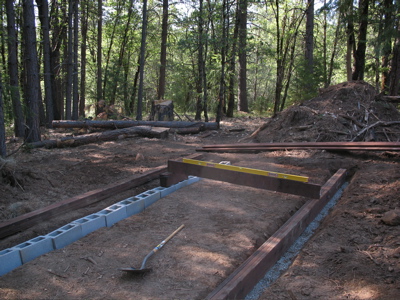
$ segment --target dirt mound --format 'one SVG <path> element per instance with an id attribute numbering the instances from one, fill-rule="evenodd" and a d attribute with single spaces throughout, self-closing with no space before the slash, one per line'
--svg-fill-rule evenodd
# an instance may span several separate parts
<path id="1" fill-rule="evenodd" d="M 390 103 L 376 100 L 378 94 L 374 87 L 363 81 L 346 82 L 320 90 L 319 96 L 309 100 L 298 106 L 293 106 L 283 111 L 263 125 L 263 130 L 258 131 L 257 138 L 259 142 L 270 142 L 331 141 L 400 141 L 400 114 L 396 107 Z"/>

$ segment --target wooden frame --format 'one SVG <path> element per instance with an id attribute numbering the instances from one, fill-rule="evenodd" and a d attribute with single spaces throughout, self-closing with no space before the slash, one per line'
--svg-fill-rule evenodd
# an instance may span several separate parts
<path id="1" fill-rule="evenodd" d="M 185 179 L 190 175 L 242 185 L 308 197 L 313 199 L 308 201 L 279 229 L 259 248 L 237 269 L 227 278 L 212 292 L 207 297 L 208 300 L 232 299 L 243 299 L 264 276 L 269 269 L 273 266 L 303 232 L 307 226 L 311 223 L 342 185 L 346 178 L 348 172 L 344 169 L 340 169 L 322 186 L 298 181 L 276 178 L 256 174 L 242 173 L 237 171 L 215 168 L 206 164 L 198 165 L 187 163 L 177 160 L 168 160 L 168 172 L 161 175 L 161 186 L 169 186 Z"/>
<path id="2" fill-rule="evenodd" d="M 347 172 L 345 169 L 339 169 L 322 187 L 322 194 L 320 198 L 307 201 L 298 211 L 259 248 L 238 268 L 227 278 L 212 292 L 205 298 L 209 300 L 230 299 L 243 299 L 265 275 L 268 270 L 272 267 L 289 248 L 305 229 L 315 218 L 332 197 L 343 184 L 346 178 Z"/>
<path id="3" fill-rule="evenodd" d="M 161 177 L 161 186 L 166 187 L 170 186 L 188 178 L 189 175 L 220 181 L 257 188 L 297 195 L 316 199 L 320 199 L 321 187 L 322 186 L 314 184 L 280 178 L 276 178 L 257 174 L 245 173 L 225 169 L 221 169 L 208 166 L 190 164 L 177 160 L 168 160 L 168 173 L 163 174 Z"/>

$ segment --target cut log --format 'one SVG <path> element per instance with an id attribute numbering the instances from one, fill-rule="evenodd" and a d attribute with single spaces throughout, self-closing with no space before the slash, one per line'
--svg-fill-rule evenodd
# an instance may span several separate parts
<path id="1" fill-rule="evenodd" d="M 150 126 L 155 127 L 176 128 L 180 128 L 197 127 L 201 126 L 202 130 L 215 130 L 219 129 L 218 122 L 196 122 L 174 121 L 145 121 L 123 120 L 113 120 L 105 121 L 89 120 L 81 121 L 61 120 L 57 120 L 52 122 L 53 128 L 86 128 L 90 127 L 93 128 L 114 129 L 118 129 L 137 126 Z"/>
<path id="2" fill-rule="evenodd" d="M 54 148 L 71 147 L 91 143 L 102 141 L 106 141 L 115 140 L 121 138 L 125 138 L 135 136 L 140 136 L 154 138 L 167 138 L 168 136 L 169 129 L 160 127 L 154 128 L 147 126 L 137 126 L 115 130 L 111 130 L 99 133 L 94 133 L 85 135 L 77 136 L 72 136 L 66 137 L 56 140 L 46 140 L 32 143 L 28 144 L 28 147 L 37 148 L 43 147 L 50 148 Z"/>
<path id="3" fill-rule="evenodd" d="M 150 120 L 161 121 L 173 121 L 174 119 L 174 109 L 173 102 L 168 100 L 157 100 L 152 102 L 152 107 L 150 116 Z"/>
<path id="4" fill-rule="evenodd" d="M 170 128 L 169 131 L 170 133 L 185 134 L 197 134 L 201 132 L 202 131 L 202 127 L 200 126 L 196 127 L 180 128 Z"/>

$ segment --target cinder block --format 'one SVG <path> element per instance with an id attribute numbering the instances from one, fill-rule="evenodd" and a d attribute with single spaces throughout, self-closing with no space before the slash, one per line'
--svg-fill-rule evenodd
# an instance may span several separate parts
<path id="1" fill-rule="evenodd" d="M 100 228 L 106 226 L 106 220 L 104 215 L 94 214 L 92 214 L 72 222 L 80 225 L 82 230 L 82 236 L 85 236 L 90 233 L 95 231 Z"/>
<path id="2" fill-rule="evenodd" d="M 54 249 L 60 249 L 66 246 L 83 237 L 82 232 L 82 226 L 76 223 L 70 223 L 46 235 L 46 237 L 52 238 Z"/>
<path id="3" fill-rule="evenodd" d="M 126 207 L 127 206 L 118 204 L 114 204 L 114 205 L 108 207 L 103 210 L 98 212 L 97 214 L 102 215 L 105 217 L 106 221 L 106 227 L 110 227 L 114 224 L 126 218 L 127 216 Z"/>
<path id="4" fill-rule="evenodd" d="M 162 187 L 162 191 L 161 189 L 160 194 L 161 198 L 166 196 L 176 191 L 176 185 L 173 185 L 169 187 Z"/>
<path id="5" fill-rule="evenodd" d="M 193 176 L 189 175 L 188 178 L 187 183 L 188 185 L 192 184 L 201 180 L 201 178 L 196 176 Z"/>
<path id="6" fill-rule="evenodd" d="M 19 250 L 20 252 L 22 263 L 26 263 L 36 258 L 37 257 L 54 250 L 53 242 L 51 241 L 53 240 L 48 237 L 44 236 L 39 236 L 37 237 L 13 247 L 14 248 Z"/>
<path id="7" fill-rule="evenodd" d="M 152 189 L 153 190 L 149 190 L 136 196 L 137 197 L 141 199 L 144 199 L 145 204 L 145 208 L 149 207 L 149 206 L 157 201 L 161 198 L 161 194 L 158 190 Z"/>
<path id="8" fill-rule="evenodd" d="M 22 261 L 21 257 L 20 252 L 19 250 L 14 248 L 10 248 L 0 251 L 0 276 L 2 276 L 6 274 L 16 268 L 22 265 Z"/>
<path id="9" fill-rule="evenodd" d="M 180 189 L 186 186 L 187 186 L 188 182 L 188 180 L 184 180 L 180 182 L 179 181 L 176 185 L 175 183 L 176 189 L 176 190 Z"/>
<path id="10" fill-rule="evenodd" d="M 137 197 L 131 197 L 124 200 L 117 203 L 117 204 L 124 205 L 125 204 L 127 217 L 137 214 L 141 212 L 145 209 L 145 199 Z"/>

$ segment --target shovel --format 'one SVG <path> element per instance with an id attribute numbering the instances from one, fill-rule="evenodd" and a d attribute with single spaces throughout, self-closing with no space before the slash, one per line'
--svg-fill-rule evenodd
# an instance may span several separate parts
<path id="1" fill-rule="evenodd" d="M 132 267 L 124 268 L 119 268 L 119 270 L 127 272 L 133 274 L 143 274 L 151 271 L 153 269 L 149 268 L 146 268 L 145 266 L 148 259 L 155 253 L 159 250 L 175 235 L 182 229 L 183 229 L 184 225 L 183 224 L 171 234 L 150 252 L 148 253 L 144 259 L 140 268 L 141 269 L 136 269 Z"/>

